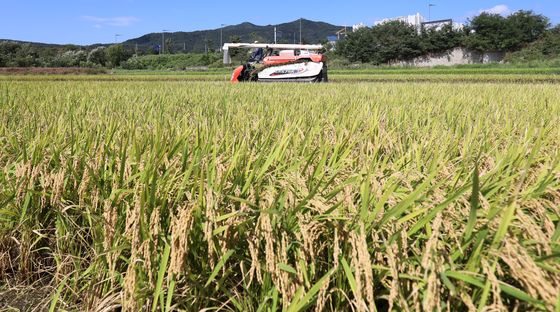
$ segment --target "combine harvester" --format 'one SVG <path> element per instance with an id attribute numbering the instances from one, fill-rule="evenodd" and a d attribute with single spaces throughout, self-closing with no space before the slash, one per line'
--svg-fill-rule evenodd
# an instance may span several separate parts
<path id="1" fill-rule="evenodd" d="M 321 53 L 323 45 L 310 45 L 290 44 L 226 43 L 223 47 L 223 60 L 224 64 L 231 64 L 231 57 L 229 51 L 232 48 L 245 49 L 254 49 L 247 64 L 235 68 L 231 78 L 232 83 L 247 81 L 268 82 L 328 82 L 326 56 Z"/>

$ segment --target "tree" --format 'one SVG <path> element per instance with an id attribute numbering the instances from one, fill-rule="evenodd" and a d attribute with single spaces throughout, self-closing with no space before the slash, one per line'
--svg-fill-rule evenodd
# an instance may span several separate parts
<path id="1" fill-rule="evenodd" d="M 551 29 L 545 33 L 543 37 L 541 47 L 542 45 L 542 52 L 545 56 L 550 58 L 555 57 L 560 57 L 560 25 L 555 26 L 557 27 Z"/>
<path id="2" fill-rule="evenodd" d="M 174 52 L 174 46 L 173 39 L 171 38 L 166 38 L 165 41 L 165 54 L 173 54 Z"/>
<path id="3" fill-rule="evenodd" d="M 232 62 L 237 63 L 245 62 L 246 60 L 243 59 L 245 52 L 243 49 L 234 48 L 230 48 L 229 51 L 230 58 L 232 59 Z M 229 42 L 232 43 L 237 43 L 241 42 L 241 37 L 236 35 L 233 35 L 229 37 Z"/>
<path id="4" fill-rule="evenodd" d="M 431 53 L 437 53 L 446 51 L 456 47 L 460 45 L 464 37 L 464 32 L 454 30 L 452 25 L 445 25 L 440 29 L 431 28 L 427 29 L 423 29 L 421 35 L 421 47 L 424 52 Z"/>
<path id="5" fill-rule="evenodd" d="M 519 11 L 507 17 L 506 22 L 506 28 L 503 35 L 502 42 L 502 49 L 507 50 L 517 50 L 524 46 L 541 38 L 550 25 L 548 18 L 542 15 L 538 15 L 530 11 Z"/>
<path id="6" fill-rule="evenodd" d="M 68 50 L 56 56 L 52 61 L 52 65 L 59 67 L 76 67 L 81 66 L 81 64 L 86 62 L 87 58 L 87 53 L 82 50 Z"/>
<path id="7" fill-rule="evenodd" d="M 466 38 L 464 42 L 467 47 L 472 49 L 481 51 L 496 50 L 501 50 L 501 44 L 504 36 L 503 32 L 506 27 L 506 19 L 500 15 L 483 12 L 469 21 L 468 29 L 470 30 L 470 35 Z"/>
<path id="8" fill-rule="evenodd" d="M 12 67 L 19 66 L 17 59 L 20 54 L 20 50 L 22 49 L 22 45 L 18 43 L 9 41 L 2 41 L 0 44 L 0 67 Z"/>
<path id="9" fill-rule="evenodd" d="M 266 40 L 256 32 L 251 32 L 249 35 L 249 37 L 252 42 L 256 42 L 263 43 L 267 41 L 268 40 Z"/>
<path id="10" fill-rule="evenodd" d="M 496 14 L 482 13 L 469 21 L 468 28 L 471 32 L 464 42 L 465 46 L 475 50 L 484 51 L 492 50 L 501 51 L 514 51 L 542 37 L 549 26 L 549 19 L 543 16 L 535 14 L 531 11 L 519 11 L 507 17 L 508 18 Z"/>
<path id="11" fill-rule="evenodd" d="M 107 60 L 111 66 L 116 67 L 117 67 L 123 62 L 127 60 L 131 55 L 125 49 L 123 45 L 119 44 L 117 45 L 113 45 L 109 47 L 105 50 L 106 52 L 106 56 Z"/>
<path id="12" fill-rule="evenodd" d="M 337 53 L 347 58 L 353 62 L 360 62 L 365 63 L 374 62 L 376 50 L 378 49 L 381 44 L 374 34 L 371 28 L 366 27 L 358 30 L 350 34 L 344 39 L 337 43 L 337 47 L 336 49 Z"/>
<path id="13" fill-rule="evenodd" d="M 394 22 L 385 23 L 373 28 L 376 36 L 382 44 L 379 52 L 380 60 L 385 60 L 384 62 L 392 60 L 401 60 L 413 58 L 423 54 L 420 44 L 420 39 L 417 30 L 414 26 L 401 22 L 396 21 Z"/>
<path id="14" fill-rule="evenodd" d="M 347 35 L 347 37 L 337 44 L 336 52 L 346 57 L 351 61 L 366 62 L 376 64 L 382 64 L 394 60 L 409 59 L 423 54 L 420 37 L 415 27 L 399 21 L 394 21 L 368 28 L 362 28 L 354 32 Z"/>
<path id="15" fill-rule="evenodd" d="M 506 58 L 508 62 L 520 62 L 541 61 L 551 59 L 556 59 L 560 58 L 560 25 L 547 31 L 543 34 L 542 38 L 528 45 L 519 51 L 513 53 L 509 53 Z"/>
<path id="16" fill-rule="evenodd" d="M 63 54 L 66 50 L 59 48 L 40 46 L 34 44 L 5 41 L 0 41 L 0 67 L 19 67 L 42 66 L 53 66 L 54 59 Z"/>
<path id="17" fill-rule="evenodd" d="M 205 47 L 205 51 L 203 51 L 207 54 L 210 51 L 212 51 L 213 41 L 210 39 L 205 38 L 204 41 Z"/>
<path id="18" fill-rule="evenodd" d="M 105 66 L 107 61 L 107 55 L 106 57 L 105 47 L 97 47 L 89 52 L 87 59 L 87 62 L 97 65 Z"/>

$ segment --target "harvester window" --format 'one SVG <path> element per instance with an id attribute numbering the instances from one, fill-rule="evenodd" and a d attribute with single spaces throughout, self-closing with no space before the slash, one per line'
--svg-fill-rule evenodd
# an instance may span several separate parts
<path id="1" fill-rule="evenodd" d="M 251 62 L 259 62 L 264 57 L 263 54 L 263 50 L 262 48 L 258 48 L 254 51 L 253 51 L 249 60 Z"/>
<path id="2" fill-rule="evenodd" d="M 272 48 L 268 48 L 266 52 L 266 55 L 264 56 L 268 56 L 273 55 L 273 50 Z"/>

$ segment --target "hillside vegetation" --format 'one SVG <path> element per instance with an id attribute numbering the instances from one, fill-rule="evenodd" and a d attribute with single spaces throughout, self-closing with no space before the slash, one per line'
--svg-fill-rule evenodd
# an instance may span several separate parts
<path id="1" fill-rule="evenodd" d="M 519 51 L 514 52 L 509 55 L 506 60 L 513 63 L 529 63 L 536 64 L 543 63 L 558 67 L 560 66 L 560 26 L 557 26 L 546 33 L 543 37 L 536 41 L 529 44 Z"/>
<path id="2" fill-rule="evenodd" d="M 300 43 L 300 19 L 292 22 L 275 25 L 271 25 L 261 26 L 246 22 L 238 25 L 224 26 L 222 30 L 218 29 L 189 32 L 171 32 L 165 34 L 166 53 L 175 53 L 217 51 L 220 47 L 220 34 L 223 42 L 252 42 L 256 41 L 269 43 L 274 41 L 274 28 L 277 27 L 277 43 Z M 301 42 L 308 43 L 317 43 L 326 41 L 328 35 L 332 35 L 344 27 L 321 22 L 313 21 L 302 19 L 301 22 L 302 29 Z M 156 46 L 162 44 L 162 33 L 151 33 L 144 36 L 126 41 L 123 44 L 130 49 L 136 49 L 137 47 L 144 52 L 149 52 Z"/>
<path id="3" fill-rule="evenodd" d="M 135 56 L 129 59 L 125 62 L 121 64 L 121 68 L 131 70 L 140 69 L 157 70 L 166 69 L 183 70 L 190 67 L 205 66 L 211 65 L 218 66 L 222 66 L 222 54 L 220 53 L 213 52 L 206 54 L 199 53 L 179 54 L 153 55 Z"/>

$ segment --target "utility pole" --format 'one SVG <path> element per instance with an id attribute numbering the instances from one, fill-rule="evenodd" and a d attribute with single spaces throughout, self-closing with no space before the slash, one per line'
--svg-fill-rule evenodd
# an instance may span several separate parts
<path id="1" fill-rule="evenodd" d="M 222 51 L 223 43 L 223 27 L 227 25 L 223 24 L 221 24 L 220 33 L 220 49 L 219 47 L 220 52 Z"/>
<path id="2" fill-rule="evenodd" d="M 160 53 L 161 54 L 165 54 L 165 40 L 164 36 L 165 32 L 169 32 L 171 30 L 162 30 L 162 47 Z"/>
<path id="3" fill-rule="evenodd" d="M 118 37 L 123 36 L 120 34 L 115 34 L 115 43 L 116 45 L 118 41 L 117 40 Z"/>
<path id="4" fill-rule="evenodd" d="M 435 4 L 431 4 L 431 3 L 428 5 L 429 9 L 429 13 L 428 22 L 431 22 L 431 8 L 436 6 Z"/>
<path id="5" fill-rule="evenodd" d="M 276 45 L 277 41 L 277 27 L 274 27 L 274 42 Z"/>
<path id="6" fill-rule="evenodd" d="M 299 33 L 300 44 L 302 44 L 302 18 L 300 18 Z"/>

